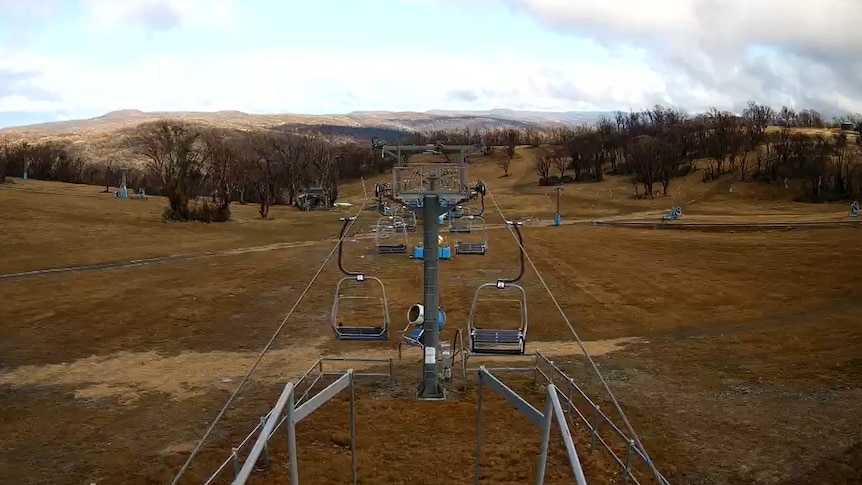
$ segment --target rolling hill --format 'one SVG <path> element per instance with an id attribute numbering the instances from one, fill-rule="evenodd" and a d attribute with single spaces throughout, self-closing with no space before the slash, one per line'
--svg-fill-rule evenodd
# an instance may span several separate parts
<path id="1" fill-rule="evenodd" d="M 319 125 L 342 128 L 341 134 L 349 134 L 351 128 L 381 128 L 408 131 L 445 130 L 466 128 L 477 129 L 500 127 L 543 127 L 559 124 L 573 125 L 594 122 L 601 116 L 611 114 L 606 112 L 539 112 L 499 109 L 484 111 L 454 111 L 434 110 L 426 112 L 408 112 L 366 111 L 326 115 L 286 114 L 251 114 L 238 111 L 196 112 L 147 112 L 131 109 L 115 111 L 94 118 L 44 123 L 0 129 L 0 134 L 40 136 L 89 133 L 98 134 L 132 126 L 157 119 L 171 118 L 202 122 L 219 126 L 235 128 L 292 127 Z"/>

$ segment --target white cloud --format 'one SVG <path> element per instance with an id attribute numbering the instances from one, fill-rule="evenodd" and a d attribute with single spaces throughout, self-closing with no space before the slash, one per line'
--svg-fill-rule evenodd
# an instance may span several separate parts
<path id="1" fill-rule="evenodd" d="M 856 89 L 862 82 L 862 12 L 857 0 L 671 0 L 435 0 L 440 3 L 459 4 L 466 2 L 491 8 L 508 8 L 533 18 L 547 27 L 573 36 L 591 38 L 609 47 L 612 56 L 618 46 L 635 47 L 644 53 L 652 69 L 666 85 L 666 95 L 657 97 L 691 109 L 704 109 L 711 106 L 730 109 L 738 108 L 749 99 L 775 104 L 788 103 L 834 112 L 862 110 L 862 101 Z"/>
<path id="2" fill-rule="evenodd" d="M 832 111 L 862 111 L 862 100 L 856 91 L 862 80 L 862 13 L 857 0 L 725 0 L 420 0 L 424 2 L 470 3 L 488 8 L 511 8 L 549 27 L 576 37 L 590 37 L 608 48 L 602 55 L 590 56 L 591 61 L 575 60 L 561 49 L 559 57 L 542 63 L 523 51 L 488 51 L 478 59 L 441 51 L 420 57 L 396 56 L 397 44 L 370 52 L 350 52 L 349 44 L 336 50 L 272 49 L 207 53 L 193 57 L 169 53 L 102 64 L 91 59 L 43 55 L 22 50 L 0 53 L 0 111 L 18 109 L 96 114 L 123 107 L 150 110 L 202 110 L 235 109 L 253 112 L 339 112 L 368 109 L 419 110 L 438 108 L 479 109 L 497 107 L 560 110 L 644 108 L 656 103 L 673 104 L 688 109 L 737 108 L 750 100 Z M 82 0 L 99 29 L 119 29 L 135 23 L 149 29 L 184 28 L 184 34 L 195 35 L 194 27 L 225 29 L 242 27 L 235 0 Z M 18 0 L 0 0 L 0 8 L 25 8 Z M 27 73 L 26 81 L 18 74 L 4 78 L 4 73 Z"/>
<path id="3" fill-rule="evenodd" d="M 129 25 L 136 25 L 155 30 L 168 30 L 182 26 L 202 26 L 228 28 L 233 27 L 237 14 L 233 1 L 229 0 L 84 0 L 84 4 L 91 18 L 103 29 L 122 28 Z"/>
<path id="4" fill-rule="evenodd" d="M 57 111 L 63 106 L 59 103 L 40 100 L 33 100 L 21 95 L 9 95 L 11 96 L 0 97 L 0 112 L 20 112 L 43 113 L 52 113 Z"/>
<path id="5" fill-rule="evenodd" d="M 100 113 L 114 109 L 135 108 L 146 110 L 203 110 L 236 109 L 254 112 L 338 112 L 357 109 L 432 109 L 451 104 L 450 92 L 465 91 L 475 92 L 475 103 L 487 107 L 512 106 L 551 109 L 574 109 L 599 108 L 608 103 L 645 106 L 653 102 L 649 93 L 663 91 L 662 79 L 644 64 L 562 63 L 556 66 L 544 65 L 510 54 L 506 62 L 496 62 L 493 54 L 485 62 L 440 56 L 405 62 L 399 69 L 384 69 L 379 62 L 379 53 L 339 53 L 292 50 L 260 50 L 251 52 L 215 53 L 200 57 L 187 58 L 166 54 L 120 64 L 97 65 L 84 58 L 51 58 L 22 52 L 8 57 L 12 68 L 37 72 L 28 81 L 33 87 L 55 94 L 62 101 L 51 105 L 60 111 Z M 448 69 L 442 71 L 426 67 L 446 64 Z M 573 92 L 584 102 L 570 101 Z"/>

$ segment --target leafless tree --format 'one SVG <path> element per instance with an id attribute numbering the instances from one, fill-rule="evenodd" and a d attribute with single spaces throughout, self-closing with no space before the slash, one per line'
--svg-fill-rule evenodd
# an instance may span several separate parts
<path id="1" fill-rule="evenodd" d="M 0 140 L 0 184 L 5 183 L 7 170 L 8 162 L 10 155 L 10 144 L 9 139 L 5 137 Z"/>
<path id="2" fill-rule="evenodd" d="M 553 162 L 550 155 L 547 150 L 543 150 L 540 152 L 535 154 L 535 171 L 538 175 L 540 179 L 540 185 L 544 183 L 549 178 Z"/>
<path id="3" fill-rule="evenodd" d="M 161 189 L 167 197 L 170 205 L 171 217 L 180 220 L 188 220 L 190 215 L 188 203 L 193 197 L 197 196 L 203 183 L 205 166 L 208 161 L 208 153 L 202 142 L 200 128 L 184 122 L 169 120 L 160 120 L 139 125 L 137 134 L 132 140 L 132 147 L 138 153 L 147 158 L 147 167 L 150 172 L 162 185 Z"/>
<path id="4" fill-rule="evenodd" d="M 271 207 L 277 202 L 277 197 L 282 187 L 283 178 L 281 172 L 282 164 L 276 160 L 277 155 L 274 147 L 277 142 L 274 138 L 278 135 L 271 133 L 256 133 L 252 140 L 253 152 L 255 156 L 251 178 L 254 182 L 254 190 L 259 202 L 259 212 L 262 218 L 267 218 Z"/>
<path id="5" fill-rule="evenodd" d="M 653 185 L 660 175 L 661 165 L 660 159 L 661 155 L 660 141 L 651 136 L 645 135 L 641 135 L 636 138 L 633 143 L 631 149 L 632 162 L 637 179 L 643 184 L 646 197 L 653 198 Z"/>
<path id="6" fill-rule="evenodd" d="M 553 166 L 559 172 L 561 180 L 565 176 L 569 163 L 568 157 L 563 156 L 560 154 L 555 152 L 550 154 L 552 159 Z"/>
<path id="7" fill-rule="evenodd" d="M 831 141 L 834 147 L 833 168 L 834 172 L 833 181 L 833 189 L 837 194 L 846 195 L 853 195 L 852 183 L 854 166 L 858 164 L 858 148 L 849 141 L 846 133 L 840 133 L 835 135 Z"/>
<path id="8" fill-rule="evenodd" d="M 317 186 L 322 187 L 331 201 L 335 201 L 338 195 L 337 172 L 337 155 L 332 144 L 324 140 L 311 140 L 307 146 L 307 153 L 310 160 L 309 166 L 310 170 L 309 177 L 311 183 Z"/>
<path id="9" fill-rule="evenodd" d="M 710 132 L 707 148 L 709 155 L 713 160 L 713 165 L 710 169 L 710 174 L 712 178 L 716 178 L 724 173 L 724 164 L 733 153 L 738 125 L 735 115 L 729 112 L 718 110 L 714 108 L 707 114 L 708 126 Z"/>
<path id="10" fill-rule="evenodd" d="M 240 133 L 233 133 L 228 130 L 210 129 L 203 134 L 203 138 L 208 155 L 208 162 L 206 166 L 206 173 L 212 192 L 213 201 L 219 211 L 226 211 L 230 203 L 241 157 L 239 145 Z"/>
<path id="11" fill-rule="evenodd" d="M 514 157 L 518 140 L 518 133 L 515 129 L 510 129 L 505 132 L 504 146 L 506 158 L 500 161 L 499 165 L 504 171 L 503 177 L 509 177 L 509 170 L 512 160 Z"/>
<path id="12" fill-rule="evenodd" d="M 297 135 L 279 133 L 270 135 L 266 137 L 269 143 L 269 151 L 270 157 L 280 164 L 280 173 L 282 180 L 281 184 L 287 193 L 287 205 L 293 205 L 298 194 L 307 183 L 306 178 L 309 172 L 310 162 L 308 137 Z M 278 192 L 272 196 L 278 198 Z"/>

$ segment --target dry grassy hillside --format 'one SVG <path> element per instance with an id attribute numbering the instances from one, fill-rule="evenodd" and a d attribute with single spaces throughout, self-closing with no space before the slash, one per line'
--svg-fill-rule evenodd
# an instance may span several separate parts
<path id="1" fill-rule="evenodd" d="M 517 120 L 517 113 L 505 117 L 491 114 L 447 112 L 442 113 L 398 112 L 360 112 L 345 114 L 321 115 L 289 114 L 252 114 L 236 111 L 202 112 L 144 112 L 136 110 L 120 110 L 90 119 L 55 122 L 0 129 L 0 139 L 15 143 L 25 141 L 32 144 L 48 142 L 70 142 L 88 163 L 101 164 L 113 162 L 128 166 L 135 166 L 138 158 L 128 150 L 126 141 L 136 127 L 144 123 L 164 119 L 174 119 L 221 128 L 252 130 L 279 128 L 291 130 L 313 130 L 320 126 L 338 127 L 338 134 L 347 137 L 354 136 L 368 139 L 375 129 L 390 131 L 390 135 L 399 132 L 473 129 L 542 127 L 532 116 L 530 121 Z"/>
<path id="2" fill-rule="evenodd" d="M 277 206 L 271 220 L 261 220 L 253 207 L 236 205 L 232 223 L 161 223 L 162 198 L 121 200 L 102 193 L 100 187 L 17 179 L 0 190 L 0 274 L 78 264 L 105 263 L 181 254 L 195 256 L 101 270 L 0 279 L 0 405 L 6 419 L 0 420 L 0 469 L 8 470 L 8 483 L 119 483 L 137 485 L 168 482 L 332 248 L 341 216 L 358 213 L 357 207 L 305 213 Z M 859 289 L 859 227 L 741 233 L 631 229 L 578 224 L 549 227 L 526 224 L 523 235 L 531 258 L 593 355 L 660 470 L 675 484 L 719 483 L 756 485 L 859 484 L 862 416 L 857 412 L 862 379 Z M 320 355 L 395 358 L 396 387 L 361 387 L 357 392 L 358 479 L 367 485 L 469 483 L 473 469 L 476 389 L 469 381 L 455 379 L 446 402 L 420 403 L 413 399 L 420 355 L 411 348 L 399 362 L 394 340 L 367 344 L 334 340 L 328 315 L 339 274 L 331 261 L 290 319 L 250 383 L 225 416 L 182 483 L 202 483 L 271 406 L 285 381 L 296 377 Z M 796 203 L 755 184 L 738 184 L 729 177 L 706 185 L 695 176 L 678 181 L 689 197 L 685 219 L 716 217 L 745 221 L 807 217 L 838 221 L 847 215 L 843 207 Z M 539 430 L 487 391 L 484 415 L 483 483 L 526 483 L 534 471 Z M 517 269 L 517 247 L 507 230 L 492 229 L 486 257 L 457 257 L 441 264 L 441 301 L 449 313 L 445 336 L 464 326 L 475 287 Z M 344 442 L 347 403 L 336 399 L 302 422 L 297 438 L 302 484 L 348 483 L 351 468 Z M 368 271 L 385 281 L 395 330 L 403 328 L 407 307 L 422 298 L 422 265 L 402 255 L 377 255 L 367 234 L 379 215 L 364 210 L 346 243 L 345 258 L 354 269 Z M 470 178 L 484 178 L 506 218 L 551 219 L 553 200 L 537 187 L 530 149 L 520 149 L 507 177 L 500 177 L 499 154 L 472 163 Z M 530 346 L 548 352 L 592 394 L 599 395 L 567 328 L 535 272 L 529 269 L 522 282 L 529 296 Z M 565 223 L 592 215 L 657 219 L 671 199 L 632 200 L 620 178 L 610 177 L 601 183 L 567 185 L 563 209 Z M 604 454 L 589 452 L 590 437 L 572 425 L 590 484 L 622 483 Z M 284 438 L 274 440 L 271 470 L 255 475 L 255 483 L 284 483 Z M 558 452 L 551 458 L 547 483 L 572 483 Z M 344 185 L 344 201 L 364 200 L 361 181 Z M 512 386 L 537 406 L 542 403 L 532 384 L 514 382 Z M 414 473 L 430 461 L 446 464 L 431 479 Z M 488 220 L 498 228 L 502 219 L 489 199 Z M 419 435 L 438 445 L 416 447 Z M 355 315 L 370 316 L 371 307 L 363 307 Z M 220 482 L 229 483 L 230 466 Z"/>

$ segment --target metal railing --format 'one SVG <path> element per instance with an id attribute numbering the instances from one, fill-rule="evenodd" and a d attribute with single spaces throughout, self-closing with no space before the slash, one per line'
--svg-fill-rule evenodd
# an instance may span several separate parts
<path id="1" fill-rule="evenodd" d="M 351 423 L 353 423 L 353 397 L 352 384 L 355 378 L 386 378 L 390 385 L 394 383 L 394 366 L 393 359 L 375 358 L 320 358 L 297 380 L 286 385 L 275 407 L 271 409 L 239 444 L 231 449 L 231 453 L 204 483 L 204 485 L 211 485 L 229 465 L 233 464 L 234 478 L 233 484 L 245 483 L 236 481 L 246 466 L 251 470 L 260 462 L 260 468 L 266 468 L 268 464 L 268 442 L 283 425 L 288 422 L 288 414 L 282 415 L 287 402 L 282 403 L 282 397 L 294 402 L 290 403 L 296 414 L 293 419 L 294 425 L 342 390 L 335 383 L 342 382 L 338 385 L 351 386 Z M 379 363 L 388 365 L 388 373 L 376 372 L 355 372 L 352 368 L 345 371 L 326 371 L 323 364 L 327 362 Z M 310 398 L 311 391 L 326 377 L 339 376 L 335 382 Z M 257 437 L 245 461 L 240 461 L 240 454 L 255 435 Z M 341 380 L 350 375 L 350 382 L 346 384 Z M 355 456 L 355 448 L 352 444 L 351 453 Z M 295 453 L 289 453 L 294 461 Z M 291 469 L 295 469 L 293 461 L 291 461 Z M 355 459 L 354 460 L 354 484 L 355 482 Z M 351 444 L 355 440 L 351 433 Z M 311 407 L 303 407 L 313 402 Z"/>
<path id="2" fill-rule="evenodd" d="M 625 482 L 641 483 L 636 477 L 633 470 L 634 460 L 638 460 L 649 469 L 650 474 L 662 485 L 669 485 L 668 481 L 662 476 L 644 450 L 640 449 L 636 441 L 627 436 L 575 382 L 552 361 L 540 352 L 536 351 L 536 379 L 541 376 L 549 385 L 553 385 L 560 398 L 571 412 L 567 414 L 577 417 L 590 433 L 590 453 L 600 444 L 623 471 Z M 626 450 L 625 455 L 621 456 L 612 448 L 612 441 L 616 441 L 618 445 Z M 606 430 L 605 435 L 601 433 Z"/>
<path id="3" fill-rule="evenodd" d="M 551 384 L 547 386 L 547 401 L 544 414 L 539 411 L 493 375 L 485 366 L 480 366 L 478 373 L 478 383 L 476 441 L 474 472 L 474 484 L 479 484 L 480 472 L 482 433 L 481 421 L 482 413 L 482 392 L 485 384 L 503 397 L 529 420 L 542 429 L 542 436 L 537 473 L 535 483 L 539 485 L 543 485 L 547 461 L 552 423 L 555 416 L 575 481 L 579 485 L 586 485 L 584 474 L 568 426 L 568 422 L 557 395 L 558 391 L 555 385 Z"/>
<path id="4" fill-rule="evenodd" d="M 490 368 L 483 366 L 469 370 L 463 361 L 465 373 L 478 374 L 477 434 L 474 483 L 478 483 L 481 448 L 482 389 L 485 384 L 502 396 L 528 419 L 542 429 L 542 443 L 536 484 L 543 483 L 551 425 L 555 415 L 575 481 L 579 485 L 586 484 L 581 466 L 568 425 L 568 416 L 584 425 L 590 436 L 590 454 L 600 444 L 621 469 L 626 483 L 640 484 L 633 467 L 638 462 L 646 467 L 660 485 L 669 485 L 636 441 L 628 437 L 572 379 L 545 355 L 538 351 L 533 354 L 536 363 L 531 367 Z M 288 454 L 291 485 L 297 485 L 296 464 L 295 425 L 341 391 L 350 387 L 351 456 L 353 461 L 353 483 L 356 484 L 355 439 L 355 414 L 353 384 L 357 377 L 386 378 L 389 384 L 394 382 L 393 359 L 377 358 L 320 358 L 295 382 L 286 385 L 275 406 L 241 442 L 221 465 L 203 484 L 210 485 L 232 462 L 234 471 L 233 485 L 242 485 L 256 467 L 266 468 L 268 464 L 268 442 L 283 425 L 288 429 Z M 537 382 L 540 376 L 547 385 L 545 413 L 540 412 L 491 373 L 533 373 Z M 388 364 L 388 372 L 326 371 L 323 365 L 327 362 L 359 362 Z M 329 376 L 339 376 L 335 381 L 316 394 L 311 393 L 324 378 Z M 254 443 L 244 461 L 240 461 L 240 454 L 255 435 Z M 615 449 L 626 449 L 622 457 Z M 463 352 L 462 359 L 468 356 Z"/>
<path id="5" fill-rule="evenodd" d="M 467 179 L 467 166 L 457 163 L 425 163 L 393 168 L 393 191 L 397 197 L 420 197 L 427 193 L 436 194 L 443 196 L 456 196 L 461 197 L 469 195 L 470 188 Z M 435 180 L 433 190 L 428 184 L 429 177 Z"/>

